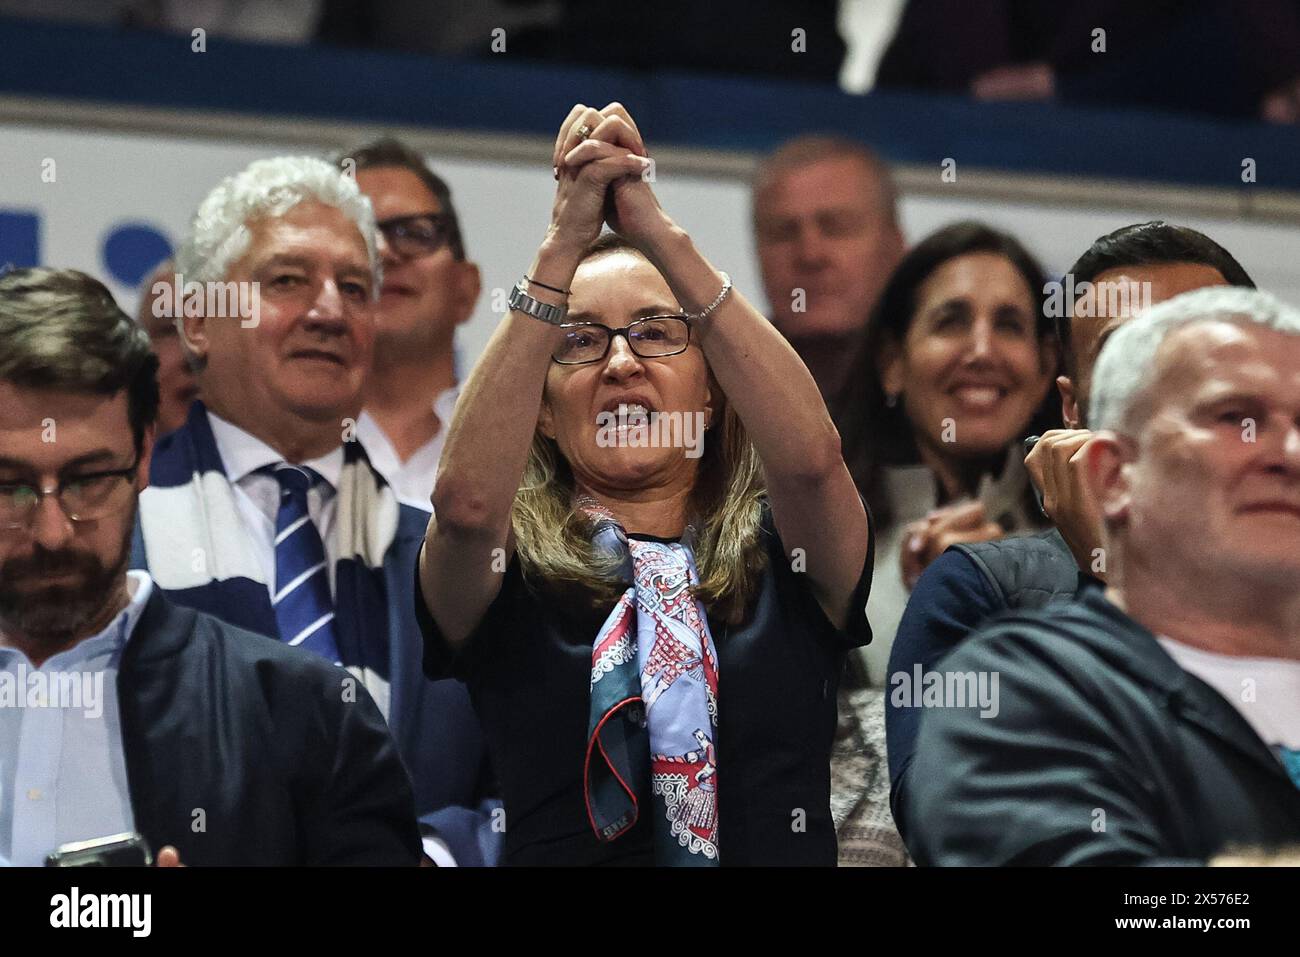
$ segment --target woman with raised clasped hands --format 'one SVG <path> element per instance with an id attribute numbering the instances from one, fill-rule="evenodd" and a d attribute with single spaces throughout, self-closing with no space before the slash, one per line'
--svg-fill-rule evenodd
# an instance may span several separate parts
<path id="1" fill-rule="evenodd" d="M 829 754 L 836 721 L 836 690 L 846 650 L 870 640 L 864 610 L 872 565 L 869 519 L 842 460 L 838 436 L 810 375 L 785 340 L 697 250 L 686 232 L 662 209 L 646 176 L 648 153 L 634 119 L 614 102 L 602 109 L 576 105 L 560 127 L 554 153 L 555 198 L 551 223 L 496 332 L 466 383 L 448 434 L 419 565 L 417 608 L 425 635 L 425 673 L 466 680 L 484 729 L 505 804 L 505 861 L 518 864 L 835 864 L 836 842 L 829 809 Z"/>

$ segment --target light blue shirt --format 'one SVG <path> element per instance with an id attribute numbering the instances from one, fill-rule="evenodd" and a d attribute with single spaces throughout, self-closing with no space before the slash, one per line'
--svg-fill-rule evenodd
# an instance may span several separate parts
<path id="1" fill-rule="evenodd" d="M 130 603 L 103 631 L 48 659 L 38 670 L 20 650 L 0 646 L 0 864 L 39 866 L 61 845 L 134 830 L 118 706 L 117 679 L 121 656 L 152 591 L 152 579 L 144 571 L 129 571 Z"/>

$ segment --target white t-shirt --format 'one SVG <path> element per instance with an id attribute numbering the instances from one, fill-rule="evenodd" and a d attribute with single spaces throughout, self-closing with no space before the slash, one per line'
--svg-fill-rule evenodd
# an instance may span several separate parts
<path id="1" fill-rule="evenodd" d="M 1217 691 L 1239 711 L 1260 737 L 1278 756 L 1296 783 L 1300 787 L 1300 660 L 1231 656 L 1195 648 L 1160 635 L 1159 643 L 1183 669 L 1199 678 Z"/>

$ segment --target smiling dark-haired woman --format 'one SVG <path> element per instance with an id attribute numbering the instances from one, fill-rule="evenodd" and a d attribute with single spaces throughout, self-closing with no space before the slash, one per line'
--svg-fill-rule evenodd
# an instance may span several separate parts
<path id="1" fill-rule="evenodd" d="M 846 458 L 867 465 L 857 476 L 879 530 L 869 611 L 875 641 L 860 656 L 841 690 L 840 727 L 833 755 L 833 805 L 841 842 L 841 863 L 901 863 L 905 854 L 888 809 L 889 785 L 885 767 L 884 698 L 896 686 L 887 671 L 889 651 L 913 583 L 924 567 L 951 544 L 984 540 L 1045 527 L 1023 463 L 1022 439 L 1059 425 L 1059 403 L 1051 401 L 1058 354 L 1052 320 L 1043 312 L 1045 277 L 1039 264 L 1014 237 L 977 222 L 958 222 L 934 232 L 911 249 L 890 277 L 868 325 L 865 366 L 857 377 L 859 425 L 845 424 L 845 434 L 868 446 L 846 449 Z"/>
<path id="2" fill-rule="evenodd" d="M 981 223 L 966 221 L 943 227 L 914 245 L 889 279 L 868 325 L 866 355 L 871 359 L 858 377 L 859 391 L 855 404 L 869 428 L 852 430 L 854 436 L 865 436 L 870 469 L 858 478 L 879 530 L 875 580 L 869 611 L 876 639 L 866 654 L 871 685 L 883 685 L 889 645 L 916 575 L 948 545 L 1045 527 L 1024 468 L 1022 439 L 1061 424 L 1052 384 L 1059 370 L 1054 324 L 1044 310 L 1046 276 L 1038 263 L 1016 238 Z"/>
<path id="3" fill-rule="evenodd" d="M 704 257 L 660 207 L 644 174 L 646 151 L 636 125 L 620 104 L 600 110 L 577 105 L 562 125 L 555 148 L 557 188 L 550 227 L 502 322 L 466 385 L 448 435 L 419 569 L 427 674 L 465 679 L 485 729 L 506 807 L 506 862 L 523 864 L 835 864 L 836 840 L 829 807 L 829 755 L 836 722 L 836 693 L 847 650 L 870 640 L 864 609 L 871 578 L 871 538 L 866 511 L 842 460 L 838 437 L 811 376 L 785 341 Z M 605 221 L 620 238 L 596 241 Z"/>

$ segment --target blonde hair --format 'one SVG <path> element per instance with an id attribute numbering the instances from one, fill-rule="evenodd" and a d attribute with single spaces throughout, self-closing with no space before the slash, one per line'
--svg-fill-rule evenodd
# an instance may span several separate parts
<path id="1" fill-rule="evenodd" d="M 693 527 L 693 549 L 701 583 L 692 590 L 713 616 L 732 625 L 742 621 L 757 589 L 767 559 L 760 532 L 765 485 L 760 460 L 740 420 L 710 374 L 712 394 L 716 396 L 714 422 L 703 450 L 688 507 L 688 521 Z M 536 590 L 578 599 L 596 609 L 607 608 L 628 586 L 618 575 L 620 561 L 593 548 L 594 520 L 574 505 L 575 485 L 573 474 L 557 443 L 536 430 L 511 516 L 518 555 L 526 582 Z M 603 236 L 589 251 L 587 258 L 608 252 L 636 249 Z"/>

